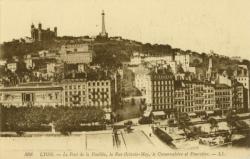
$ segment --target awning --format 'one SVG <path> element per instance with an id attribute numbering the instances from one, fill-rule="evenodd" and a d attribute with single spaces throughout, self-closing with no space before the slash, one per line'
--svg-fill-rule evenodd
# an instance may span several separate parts
<path id="1" fill-rule="evenodd" d="M 250 115 L 250 113 L 244 113 L 242 114 L 237 114 L 237 116 L 242 117 L 249 117 Z"/>
<path id="2" fill-rule="evenodd" d="M 214 111 L 206 111 L 206 114 L 209 115 L 214 114 Z"/>
<path id="3" fill-rule="evenodd" d="M 155 116 L 164 116 L 165 114 L 165 112 L 163 111 L 156 111 L 151 113 Z"/>
<path id="4" fill-rule="evenodd" d="M 214 119 L 219 120 L 223 119 L 223 118 L 219 116 L 215 116 L 214 118 L 213 116 Z"/>
<path id="5" fill-rule="evenodd" d="M 188 116 L 193 117 L 198 115 L 195 113 L 188 113 Z"/>

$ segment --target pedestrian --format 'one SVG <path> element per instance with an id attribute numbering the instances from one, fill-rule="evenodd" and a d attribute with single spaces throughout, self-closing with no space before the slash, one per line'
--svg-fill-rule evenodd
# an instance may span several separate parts
<path id="1" fill-rule="evenodd" d="M 149 133 L 150 138 L 151 137 L 151 133 Z"/>

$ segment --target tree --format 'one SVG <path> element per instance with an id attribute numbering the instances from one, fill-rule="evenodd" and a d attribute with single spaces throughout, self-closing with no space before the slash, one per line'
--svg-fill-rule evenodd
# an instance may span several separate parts
<path id="1" fill-rule="evenodd" d="M 188 130 L 190 124 L 189 121 L 190 120 L 187 113 L 178 113 L 177 117 L 178 123 L 178 127 L 183 130 L 187 138 L 188 137 L 189 139 L 188 135 L 189 131 Z"/>
<path id="2" fill-rule="evenodd" d="M 209 118 L 208 121 L 209 124 L 210 122 L 210 134 L 214 128 L 215 131 L 213 132 L 216 133 L 216 129 L 217 130 L 219 126 L 218 125 L 218 121 L 217 120 L 213 118 Z"/>

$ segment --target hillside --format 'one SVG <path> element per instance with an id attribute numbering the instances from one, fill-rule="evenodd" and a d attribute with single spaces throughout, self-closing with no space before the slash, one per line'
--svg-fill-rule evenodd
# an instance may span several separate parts
<path id="1" fill-rule="evenodd" d="M 152 44 L 148 43 L 144 44 L 140 42 L 135 41 L 126 39 L 116 40 L 112 40 L 108 39 L 104 40 L 100 40 L 96 39 L 95 41 L 91 42 L 93 45 L 93 49 L 95 53 L 94 63 L 99 64 L 105 67 L 113 67 L 115 68 L 121 66 L 122 62 L 129 61 L 130 57 L 134 51 L 137 51 L 149 55 L 155 56 L 168 55 L 172 55 L 178 52 L 183 53 L 188 53 L 199 58 L 203 60 L 202 63 L 198 61 L 194 60 L 191 65 L 203 70 L 208 68 L 208 60 L 211 56 L 213 60 L 213 66 L 217 71 L 226 70 L 231 75 L 237 64 L 246 64 L 250 69 L 250 62 L 247 60 L 243 60 L 243 62 L 232 60 L 229 57 L 217 55 L 219 54 L 214 55 L 203 53 L 199 53 L 189 50 L 182 50 L 177 48 L 173 48 L 169 45 L 157 44 Z M 26 54 L 35 53 L 40 50 L 49 49 L 58 50 L 61 45 L 68 42 L 78 42 L 83 37 L 59 37 L 53 41 L 44 42 L 24 43 L 17 41 L 6 42 L 0 45 L 0 58 L 10 59 L 13 56 L 21 57 Z M 87 35 L 83 38 L 89 38 Z"/>

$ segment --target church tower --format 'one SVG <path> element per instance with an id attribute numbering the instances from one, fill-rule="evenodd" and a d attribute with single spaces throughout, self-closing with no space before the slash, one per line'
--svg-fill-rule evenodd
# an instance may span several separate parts
<path id="1" fill-rule="evenodd" d="M 42 41 L 42 24 L 40 22 L 38 25 L 38 41 Z"/>
<path id="2" fill-rule="evenodd" d="M 33 23 L 32 22 L 31 29 L 31 38 L 34 40 L 36 40 L 35 37 L 36 39 L 35 34 L 35 27 Z"/>
<path id="3" fill-rule="evenodd" d="M 209 79 L 210 80 L 212 76 L 212 57 L 209 57 L 209 63 L 207 73 L 207 79 Z"/>

